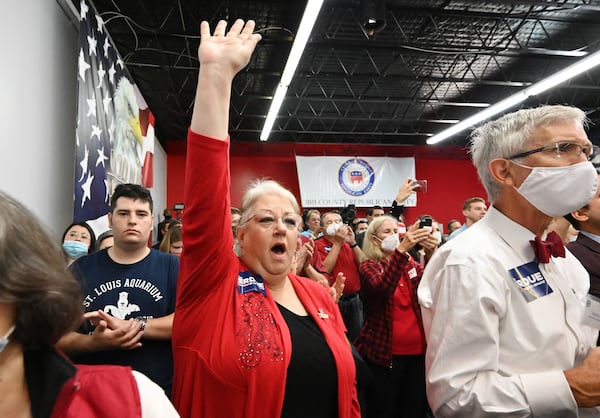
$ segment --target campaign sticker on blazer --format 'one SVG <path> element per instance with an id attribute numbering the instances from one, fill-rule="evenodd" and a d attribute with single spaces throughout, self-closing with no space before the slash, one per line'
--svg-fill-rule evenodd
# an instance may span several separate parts
<path id="1" fill-rule="evenodd" d="M 531 302 L 554 292 L 541 272 L 536 262 L 530 262 L 528 263 L 509 270 L 512 280 L 519 289 L 527 302 Z"/>
<path id="2" fill-rule="evenodd" d="M 238 278 L 237 289 L 240 294 L 245 294 L 253 292 L 261 293 L 266 296 L 266 292 L 263 278 L 259 275 L 256 275 L 249 271 L 244 271 L 239 273 Z"/>
<path id="3" fill-rule="evenodd" d="M 587 297 L 586 302 L 583 319 L 583 323 L 597 329 L 600 328 L 600 298 L 590 294 L 588 294 Z"/>

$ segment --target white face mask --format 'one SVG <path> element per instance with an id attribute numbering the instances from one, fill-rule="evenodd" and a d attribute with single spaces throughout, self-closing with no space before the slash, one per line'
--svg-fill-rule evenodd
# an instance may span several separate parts
<path id="1" fill-rule="evenodd" d="M 441 244 L 442 239 L 442 235 L 440 231 L 435 231 L 431 234 L 435 237 L 436 237 L 438 245 Z"/>
<path id="2" fill-rule="evenodd" d="M 331 236 L 335 235 L 336 231 L 341 227 L 341 224 L 337 223 L 333 223 L 329 225 L 328 226 L 326 230 L 327 235 Z"/>
<path id="3" fill-rule="evenodd" d="M 381 247 L 384 252 L 388 252 L 388 253 L 392 252 L 399 246 L 400 242 L 399 237 L 397 233 L 388 236 L 381 240 Z"/>
<path id="4" fill-rule="evenodd" d="M 8 344 L 10 340 L 9 339 L 10 336 L 13 332 L 15 328 L 15 325 L 14 325 L 12 326 L 11 326 L 5 335 L 1 338 L 0 339 L 0 351 L 1 353 Z"/>
<path id="5" fill-rule="evenodd" d="M 528 201 L 539 210 L 550 217 L 562 216 L 579 209 L 589 203 L 596 193 L 598 185 L 598 174 L 591 162 L 582 162 L 573 165 L 561 167 L 531 167 L 514 163 L 525 168 L 532 168 L 531 172 L 522 184 L 516 190 Z"/>

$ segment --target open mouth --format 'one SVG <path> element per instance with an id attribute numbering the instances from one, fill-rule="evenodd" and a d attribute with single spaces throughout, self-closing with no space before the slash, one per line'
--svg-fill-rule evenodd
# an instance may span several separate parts
<path id="1" fill-rule="evenodd" d="M 280 256 L 285 254 L 286 253 L 286 249 L 285 245 L 281 244 L 277 244 L 271 248 L 271 252 L 275 254 Z"/>

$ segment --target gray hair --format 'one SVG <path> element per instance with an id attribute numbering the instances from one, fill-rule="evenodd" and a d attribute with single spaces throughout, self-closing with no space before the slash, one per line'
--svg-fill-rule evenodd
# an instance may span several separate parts
<path id="1" fill-rule="evenodd" d="M 488 194 L 488 199 L 492 204 L 500 192 L 500 186 L 494 179 L 489 170 L 489 165 L 492 160 L 499 158 L 506 158 L 510 156 L 527 150 L 527 146 L 534 140 L 530 136 L 533 130 L 540 127 L 568 121 L 574 121 L 585 127 L 587 123 L 587 118 L 582 110 L 574 107 L 558 105 L 546 105 L 535 108 L 524 109 L 505 115 L 496 120 L 488 122 L 474 130 L 470 135 L 472 160 L 478 172 L 480 179 Z"/>
<path id="2" fill-rule="evenodd" d="M 290 191 L 274 180 L 264 179 L 255 179 L 249 186 L 242 199 L 241 210 L 242 215 L 241 216 L 238 228 L 242 228 L 245 223 L 247 223 L 252 215 L 250 212 L 252 207 L 259 198 L 265 195 L 274 195 L 289 200 L 294 210 L 294 214 L 299 214 L 300 208 L 294 195 Z M 239 258 L 244 254 L 236 236 L 234 247 L 234 252 Z"/>

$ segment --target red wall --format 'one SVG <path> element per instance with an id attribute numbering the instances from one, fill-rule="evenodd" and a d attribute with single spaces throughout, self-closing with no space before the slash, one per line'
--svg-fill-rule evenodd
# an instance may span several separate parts
<path id="1" fill-rule="evenodd" d="M 415 156 L 416 178 L 428 181 L 428 192 L 418 194 L 418 207 L 406 209 L 406 219 L 411 221 L 421 214 L 429 214 L 445 225 L 451 219 L 457 219 L 463 222 L 462 205 L 465 199 L 475 196 L 487 197 L 475 170 L 464 149 L 453 147 L 395 147 L 305 144 L 247 144 L 233 143 L 231 151 L 231 197 L 233 206 L 239 206 L 244 191 L 251 180 L 261 177 L 273 178 L 291 190 L 300 201 L 295 159 L 295 155 L 346 155 L 403 157 Z M 183 183 L 185 167 L 185 142 L 175 141 L 167 144 L 167 203 L 170 208 L 175 203 L 183 203 Z M 358 208 L 359 216 L 364 216 L 365 208 Z M 405 179 L 398 179 L 398 185 Z"/>

